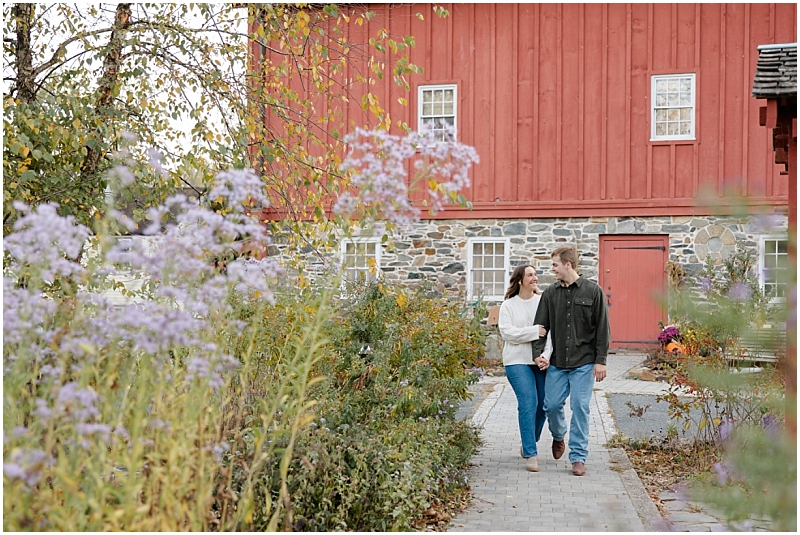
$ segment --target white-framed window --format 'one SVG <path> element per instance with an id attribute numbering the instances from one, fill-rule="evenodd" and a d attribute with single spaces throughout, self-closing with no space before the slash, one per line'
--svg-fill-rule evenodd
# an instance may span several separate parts
<path id="1" fill-rule="evenodd" d="M 695 105 L 696 85 L 694 72 L 685 74 L 657 75 L 651 76 L 651 141 L 684 140 L 695 140 Z"/>
<path id="2" fill-rule="evenodd" d="M 510 238 L 469 238 L 467 244 L 468 249 L 467 262 L 467 270 L 468 292 L 469 299 L 477 298 L 482 296 L 486 301 L 502 301 L 506 288 L 510 271 Z"/>
<path id="3" fill-rule="evenodd" d="M 452 139 L 457 139 L 457 84 L 447 84 L 445 85 L 424 85 L 418 86 L 418 127 L 426 126 L 435 133 L 436 137 L 439 141 L 449 141 L 448 131 L 452 132 Z"/>
<path id="4" fill-rule="evenodd" d="M 341 255 L 343 267 L 345 271 L 345 280 L 352 281 L 364 280 L 371 281 L 375 279 L 380 268 L 381 246 L 380 238 L 369 237 L 361 238 L 344 239 L 341 243 Z"/>
<path id="5" fill-rule="evenodd" d="M 134 237 L 123 237 L 119 236 L 116 238 L 118 249 L 120 252 L 120 257 L 119 265 L 124 269 L 130 267 L 130 260 L 128 256 L 133 246 Z"/>
<path id="6" fill-rule="evenodd" d="M 764 236 L 760 237 L 759 256 L 759 278 L 761 286 L 766 296 L 772 301 L 784 301 L 787 282 L 788 244 L 787 236 L 782 236 Z"/>

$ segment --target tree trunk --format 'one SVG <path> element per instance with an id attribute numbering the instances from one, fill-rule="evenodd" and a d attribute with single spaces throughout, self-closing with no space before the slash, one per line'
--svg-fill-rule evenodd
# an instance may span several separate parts
<path id="1" fill-rule="evenodd" d="M 97 90 L 95 106 L 100 116 L 110 116 L 109 110 L 114 98 L 114 88 L 119 82 L 119 74 L 122 58 L 122 50 L 131 17 L 131 3 L 121 3 L 117 5 L 114 26 L 109 41 L 103 67 L 103 74 Z M 96 144 L 92 146 L 87 146 L 87 154 L 80 171 L 80 179 L 88 182 L 97 172 L 101 158 L 103 154 L 102 144 Z M 102 194 L 99 190 L 96 194 Z"/>
<path id="2" fill-rule="evenodd" d="M 31 23 L 33 16 L 34 4 L 15 4 L 12 8 L 12 16 L 16 25 L 16 57 L 17 77 L 16 86 L 17 98 L 27 104 L 32 102 L 35 97 L 35 88 L 34 71 L 32 63 L 31 38 Z"/>

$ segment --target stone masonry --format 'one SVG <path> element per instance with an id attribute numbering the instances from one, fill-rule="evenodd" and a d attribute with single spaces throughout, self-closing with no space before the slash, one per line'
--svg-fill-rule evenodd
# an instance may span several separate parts
<path id="1" fill-rule="evenodd" d="M 416 223 L 410 231 L 395 235 L 382 251 L 381 268 L 385 278 L 414 286 L 425 280 L 442 295 L 462 299 L 466 297 L 468 239 L 472 237 L 510 237 L 510 267 L 529 262 L 537 266 L 542 286 L 554 282 L 549 272 L 550 252 L 561 245 L 574 245 L 581 253 L 579 271 L 588 278 L 597 281 L 600 235 L 670 235 L 669 259 L 679 264 L 690 278 L 699 273 L 708 254 L 718 263 L 733 252 L 737 239 L 757 252 L 760 235 L 785 234 L 787 225 L 786 215 L 779 215 L 777 228 L 763 229 L 757 220 L 749 217 L 687 216 L 566 218 L 562 219 L 494 219 L 423 221 Z"/>
<path id="2" fill-rule="evenodd" d="M 594 217 L 588 218 L 524 219 L 479 219 L 427 220 L 414 223 L 411 227 L 395 233 L 387 243 L 381 245 L 381 276 L 388 281 L 395 281 L 413 287 L 425 285 L 440 295 L 452 299 L 465 300 L 467 296 L 467 259 L 469 238 L 508 237 L 510 244 L 510 268 L 523 263 L 533 263 L 539 272 L 541 285 L 545 286 L 555 281 L 549 271 L 551 250 L 563 245 L 576 246 L 580 254 L 579 271 L 588 278 L 597 281 L 600 235 L 669 235 L 669 260 L 678 263 L 690 280 L 701 271 L 707 254 L 718 264 L 734 251 L 737 240 L 757 252 L 761 235 L 785 235 L 788 223 L 786 214 L 773 214 L 766 218 L 727 216 Z M 270 246 L 270 255 L 281 255 L 285 246 L 278 240 Z M 311 260 L 307 268 L 311 276 L 319 267 Z M 338 250 L 330 250 L 327 254 L 336 259 Z M 762 220 L 769 220 L 768 228 Z"/>

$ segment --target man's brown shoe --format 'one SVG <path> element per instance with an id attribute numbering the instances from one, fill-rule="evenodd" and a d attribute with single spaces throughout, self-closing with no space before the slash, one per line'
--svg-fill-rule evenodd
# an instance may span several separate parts
<path id="1" fill-rule="evenodd" d="M 573 465 L 572 470 L 572 474 L 577 476 L 581 476 L 585 475 L 586 471 L 585 464 L 582 462 L 574 462 Z"/>
<path id="2" fill-rule="evenodd" d="M 561 458 L 565 451 L 565 444 L 564 440 L 554 440 L 552 446 L 552 451 L 553 457 L 557 460 Z"/>

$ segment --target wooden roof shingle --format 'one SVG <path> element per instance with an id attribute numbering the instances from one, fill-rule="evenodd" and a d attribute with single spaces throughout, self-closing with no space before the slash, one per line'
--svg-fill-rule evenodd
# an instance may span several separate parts
<path id="1" fill-rule="evenodd" d="M 759 53 L 753 85 L 752 96 L 756 98 L 770 98 L 796 96 L 797 92 L 797 42 L 787 44 L 763 45 L 758 47 Z"/>

